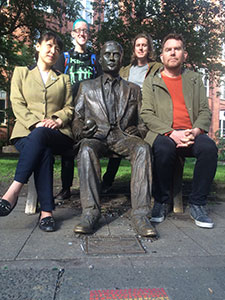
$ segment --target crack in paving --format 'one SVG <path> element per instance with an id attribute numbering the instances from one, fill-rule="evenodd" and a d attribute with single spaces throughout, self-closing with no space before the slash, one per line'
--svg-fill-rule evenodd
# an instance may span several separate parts
<path id="1" fill-rule="evenodd" d="M 15 257 L 14 260 L 18 260 L 17 259 L 24 248 L 26 244 L 32 235 L 34 231 L 38 225 L 38 222 L 36 225 L 25 240 L 22 246 Z"/>
<path id="2" fill-rule="evenodd" d="M 57 278 L 55 290 L 53 300 L 57 300 L 58 297 L 57 296 L 59 293 L 63 278 L 63 277 L 65 270 L 63 267 L 61 270 L 60 268 L 58 274 Z"/>

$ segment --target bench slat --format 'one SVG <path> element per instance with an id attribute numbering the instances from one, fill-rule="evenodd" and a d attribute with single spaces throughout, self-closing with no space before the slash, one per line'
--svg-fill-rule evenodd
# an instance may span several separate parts
<path id="1" fill-rule="evenodd" d="M 182 213 L 184 212 L 182 194 L 182 183 L 183 171 L 185 160 L 184 158 L 180 157 L 178 157 L 176 163 L 175 162 L 175 167 L 173 181 L 172 196 L 173 194 L 173 212 L 176 213 Z"/>
<path id="2" fill-rule="evenodd" d="M 28 184 L 27 201 L 26 199 L 25 213 L 29 215 L 34 214 L 36 213 L 37 203 L 37 194 L 34 181 L 34 176 L 33 173 L 29 179 Z"/>

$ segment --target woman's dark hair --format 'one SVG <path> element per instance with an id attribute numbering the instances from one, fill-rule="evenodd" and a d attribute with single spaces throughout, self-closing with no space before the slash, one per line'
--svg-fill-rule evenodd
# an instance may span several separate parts
<path id="1" fill-rule="evenodd" d="M 40 44 L 44 41 L 46 41 L 53 40 L 55 44 L 57 44 L 60 50 L 60 53 L 63 49 L 63 42 L 59 36 L 55 33 L 50 31 L 43 33 L 38 40 L 39 45 Z M 35 56 L 36 62 L 38 59 L 38 53 L 36 50 Z"/>
<path id="2" fill-rule="evenodd" d="M 132 47 L 133 53 L 131 57 L 131 64 L 133 65 L 137 65 L 137 58 L 135 54 L 135 46 L 137 39 L 141 38 L 145 38 L 147 40 L 148 48 L 148 53 L 147 60 L 148 62 L 153 61 L 155 60 L 155 56 L 153 47 L 153 43 L 152 39 L 150 35 L 144 32 L 142 33 L 138 33 L 140 34 L 136 35 L 132 42 Z"/>

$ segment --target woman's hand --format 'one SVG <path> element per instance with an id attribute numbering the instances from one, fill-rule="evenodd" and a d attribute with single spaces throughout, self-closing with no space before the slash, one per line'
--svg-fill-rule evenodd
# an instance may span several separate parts
<path id="1" fill-rule="evenodd" d="M 55 121 L 56 125 L 57 123 L 57 128 L 61 128 L 63 123 L 63 121 L 59 118 L 58 117 Z"/>
<path id="2" fill-rule="evenodd" d="M 59 118 L 58 118 L 54 120 L 52 119 L 45 119 L 36 124 L 35 128 L 36 126 L 36 128 L 41 127 L 45 127 L 53 129 L 59 129 L 62 125 L 62 120 Z"/>

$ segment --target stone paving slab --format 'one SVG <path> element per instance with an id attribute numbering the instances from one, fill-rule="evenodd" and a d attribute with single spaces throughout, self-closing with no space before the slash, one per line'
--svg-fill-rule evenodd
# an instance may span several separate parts
<path id="1" fill-rule="evenodd" d="M 190 240 L 195 241 L 196 245 L 200 246 L 203 251 L 204 251 L 210 255 L 216 256 L 217 255 L 225 255 L 225 243 L 224 239 L 225 235 L 225 227 L 221 228 L 217 228 L 217 232 L 215 236 L 212 231 L 213 230 L 202 229 L 196 230 L 194 231 L 189 228 L 183 228 L 183 232 L 188 236 Z"/>
<path id="2" fill-rule="evenodd" d="M 41 259 L 42 260 L 46 260 L 51 259 L 55 260 L 60 259 L 58 260 L 65 259 L 72 259 L 75 257 L 79 257 L 84 255 L 80 245 L 79 239 L 75 238 L 74 234 L 72 233 L 70 229 L 64 229 L 63 231 L 59 231 L 51 233 L 47 233 L 41 232 L 38 227 L 33 233 L 29 240 L 28 240 L 20 253 L 16 259 L 24 260 L 28 259 L 37 260 Z"/>
<path id="3" fill-rule="evenodd" d="M 55 299 L 55 295 L 57 283 L 58 275 L 58 269 L 48 270 L 49 269 L 41 270 L 37 270 L 32 268 L 28 268 L 25 270 L 18 269 L 16 270 L 11 270 L 5 269 L 1 271 L 0 290 L 1 300 L 7 300 L 11 299 L 16 300 L 40 300 L 44 299 L 53 300 Z"/>
<path id="4" fill-rule="evenodd" d="M 109 220 L 109 231 L 111 236 L 118 236 L 118 228 L 120 228 L 120 235 L 123 236 L 132 236 L 136 235 L 136 233 L 132 226 L 131 222 L 128 217 L 127 217 L 123 215 L 119 217 L 111 220 Z"/>
<path id="5" fill-rule="evenodd" d="M 185 256 L 202 256 L 209 255 L 207 251 L 199 244 L 201 243 L 196 243 L 196 240 L 189 237 L 185 232 L 180 230 L 166 219 L 167 225 L 163 224 L 156 225 L 157 232 L 159 232 L 159 238 L 151 243 L 143 241 L 144 246 L 147 251 L 149 255 L 156 257 L 164 257 Z"/>
<path id="6" fill-rule="evenodd" d="M 1 261 L 8 260 L 15 260 L 18 256 L 22 250 L 27 241 L 31 235 L 31 231 L 27 229 L 16 230 L 16 229 L 9 230 L 5 230 L 2 232 L 0 228 L 0 259 Z"/>

